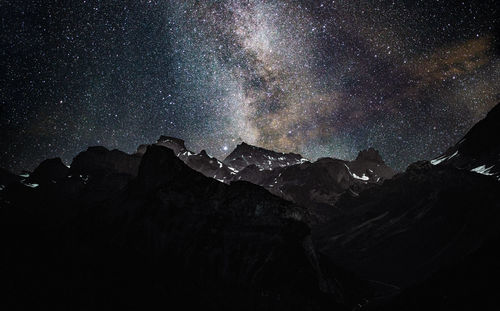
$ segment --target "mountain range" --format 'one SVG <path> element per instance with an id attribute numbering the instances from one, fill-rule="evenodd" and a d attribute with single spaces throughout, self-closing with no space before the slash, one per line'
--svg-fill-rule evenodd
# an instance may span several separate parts
<path id="1" fill-rule="evenodd" d="M 45 160 L 32 172 L 19 175 L 0 169 L 0 223 L 2 252 L 1 267 L 5 298 L 0 302 L 4 310 L 49 309 L 59 310 L 134 309 L 273 310 L 418 310 L 495 309 L 497 285 L 500 275 L 500 257 L 496 251 L 500 237 L 500 105 L 497 105 L 458 142 L 437 158 L 413 163 L 403 172 L 397 172 L 388 166 L 375 148 L 364 150 L 352 161 L 327 157 L 312 161 L 294 153 L 283 153 L 241 143 L 222 161 L 203 150 L 197 153 L 187 149 L 182 139 L 162 135 L 155 143 L 139 146 L 133 155 L 99 146 L 90 147 L 76 156 L 68 168 L 59 158 Z"/>

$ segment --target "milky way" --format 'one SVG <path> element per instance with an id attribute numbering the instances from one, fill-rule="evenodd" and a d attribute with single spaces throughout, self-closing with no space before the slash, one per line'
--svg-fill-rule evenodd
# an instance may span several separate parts
<path id="1" fill-rule="evenodd" d="M 444 1 L 267 1 L 79 1 L 3 1 L 0 10 L 2 14 L 0 96 L 1 166 L 14 170 L 31 169 L 44 158 L 59 156 L 69 163 L 72 157 L 89 145 L 101 145 L 133 152 L 139 144 L 153 142 L 162 134 L 183 138 L 194 152 L 205 149 L 214 156 L 223 157 L 241 141 L 280 151 L 294 151 L 312 159 L 325 156 L 350 159 L 360 150 L 372 146 L 378 149 L 389 164 L 400 170 L 415 160 L 433 158 L 454 143 L 500 100 L 500 60 L 496 33 L 498 25 L 495 1 L 467 1 L 457 5 Z"/>

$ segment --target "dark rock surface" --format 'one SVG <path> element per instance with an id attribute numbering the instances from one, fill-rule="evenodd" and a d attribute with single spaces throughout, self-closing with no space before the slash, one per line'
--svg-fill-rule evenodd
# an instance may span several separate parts
<path id="1" fill-rule="evenodd" d="M 466 139 L 448 151 L 452 156 L 457 150 L 467 156 L 456 155 L 439 162 L 420 161 L 410 165 L 404 173 L 398 174 L 391 179 L 360 192 L 358 197 L 345 193 L 336 204 L 335 216 L 328 224 L 319 224 L 313 228 L 313 238 L 318 249 L 342 267 L 356 271 L 362 279 L 372 283 L 376 298 L 368 303 L 367 307 L 379 310 L 422 310 L 437 309 L 441 310 L 474 309 L 495 310 L 497 306 L 494 296 L 497 281 L 500 274 L 498 244 L 500 237 L 500 184 L 495 176 L 471 172 L 469 168 L 489 159 L 495 159 L 495 138 L 477 143 L 471 141 L 476 137 L 487 137 L 498 124 L 493 122 L 498 106 L 466 135 Z M 461 147 L 469 139 L 468 144 Z"/>
<path id="2" fill-rule="evenodd" d="M 366 177 L 372 182 L 379 182 L 388 179 L 392 178 L 396 173 L 393 169 L 386 165 L 378 151 L 373 148 L 371 148 L 364 150 L 360 151 L 357 157 L 354 161 L 350 161 L 347 165 L 352 173 L 360 177 Z"/>
<path id="3" fill-rule="evenodd" d="M 193 154 L 185 158 L 184 162 L 191 168 L 199 172 L 208 177 L 213 178 L 219 181 L 226 182 L 230 181 L 236 173 L 220 161 L 214 157 L 208 155 L 204 149 L 198 154 Z"/>
<path id="4" fill-rule="evenodd" d="M 18 182 L 21 180 L 21 177 L 10 172 L 9 171 L 2 168 L 0 168 L 0 185 L 4 188 L 10 184 Z"/>
<path id="5" fill-rule="evenodd" d="M 450 148 L 441 156 L 432 161 L 433 164 L 442 165 L 450 165 L 460 169 L 473 170 L 491 176 L 495 176 L 500 180 L 500 104 L 497 104 L 487 115 L 485 118 L 472 127 L 468 133 L 454 146 Z"/>
<path id="6" fill-rule="evenodd" d="M 329 223 L 315 227 L 315 235 L 318 247 L 336 262 L 359 273 L 362 277 L 379 282 L 391 284 L 399 288 L 404 287 L 427 277 L 439 267 L 458 259 L 479 248 L 484 240 L 500 232 L 500 183 L 487 177 L 449 167 L 423 167 L 419 165 L 418 169 L 414 167 L 379 186 L 373 187 L 360 193 L 359 197 L 343 196 L 336 204 L 336 217 Z"/>
<path id="7" fill-rule="evenodd" d="M 0 222 L 3 250 L 1 265 L 2 280 L 9 284 L 1 303 L 5 310 L 43 309 L 47 308 L 59 310 L 132 309 L 201 308 L 205 310 L 332 310 L 347 310 L 368 293 L 363 283 L 353 275 L 337 268 L 315 251 L 310 236 L 310 230 L 303 220 L 309 216 L 303 209 L 276 197 L 260 187 L 246 182 L 236 182 L 230 185 L 218 182 L 190 169 L 167 148 L 153 145 L 149 147 L 141 160 L 137 175 L 122 190 L 108 193 L 107 198 L 95 189 L 96 178 L 90 178 L 85 182 L 70 176 L 58 182 L 33 188 L 17 183 L 8 186 L 1 197 Z M 91 156 L 80 157 L 79 173 L 82 167 L 95 169 L 109 166 L 90 162 L 108 160 L 103 149 L 91 150 Z M 77 181 L 81 181 L 79 191 L 66 191 Z"/>
<path id="8" fill-rule="evenodd" d="M 176 156 L 179 156 L 184 153 L 188 151 L 185 145 L 185 144 L 184 140 L 177 138 L 169 136 L 161 136 L 156 143 L 156 145 L 164 146 L 165 147 L 169 148 L 173 151 Z"/>
<path id="9" fill-rule="evenodd" d="M 184 140 L 169 136 L 161 136 L 154 145 L 167 147 L 173 151 L 175 155 L 191 168 L 199 172 L 208 177 L 224 182 L 228 183 L 236 173 L 234 169 L 232 169 L 217 159 L 208 155 L 204 149 L 197 154 L 194 152 L 187 149 Z M 135 154 L 141 156 L 145 153 L 149 145 L 140 145 Z"/>
<path id="10" fill-rule="evenodd" d="M 393 176 L 394 172 L 391 168 L 385 165 L 383 161 L 377 162 L 360 158 L 351 162 L 330 158 L 321 158 L 314 162 L 307 162 L 290 166 L 278 167 L 274 169 L 263 169 L 254 164 L 249 165 L 233 176 L 231 180 L 245 180 L 261 186 L 278 196 L 307 208 L 313 215 L 313 222 L 327 222 L 333 216 L 332 211 L 339 196 L 346 192 L 356 195 L 360 191 L 370 187 L 374 184 L 378 184 Z"/>
<path id="11" fill-rule="evenodd" d="M 498 246 L 500 242 L 500 236 L 486 241 L 481 248 L 472 253 L 468 254 L 451 265 L 440 268 L 431 277 L 420 283 L 403 290 L 401 294 L 374 307 L 373 310 L 387 311 L 406 310 L 410 311 L 425 310 L 498 310 L 498 280 L 500 276 L 500 262 L 498 254 Z"/>
<path id="12" fill-rule="evenodd" d="M 100 176 L 112 173 L 116 173 L 127 174 L 136 177 L 141 159 L 141 158 L 138 154 L 130 155 L 118 150 L 109 150 L 101 146 L 96 146 L 94 147 L 90 147 L 85 151 L 77 155 L 73 160 L 70 167 L 69 174 L 78 175 L 87 175 Z"/>
<path id="13" fill-rule="evenodd" d="M 69 169 L 62 161 L 60 158 L 55 158 L 49 159 L 43 161 L 33 172 L 28 178 L 29 182 L 34 183 L 41 183 L 54 182 L 64 178 L 68 175 Z"/>

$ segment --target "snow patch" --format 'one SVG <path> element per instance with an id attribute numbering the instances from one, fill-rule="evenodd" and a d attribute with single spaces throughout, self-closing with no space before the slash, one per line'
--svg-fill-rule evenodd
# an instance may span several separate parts
<path id="1" fill-rule="evenodd" d="M 444 156 L 444 155 L 430 161 L 431 164 L 433 165 L 437 165 L 441 163 L 446 160 L 450 159 L 458 155 L 458 151 L 457 151 L 450 156 Z"/>
<path id="2" fill-rule="evenodd" d="M 490 170 L 495 166 L 493 165 L 487 168 L 486 167 L 485 165 L 482 165 L 478 167 L 472 169 L 471 172 L 473 172 L 481 174 L 490 176 L 494 176 L 495 174 L 490 172 Z"/>
<path id="3" fill-rule="evenodd" d="M 364 181 L 368 181 L 369 179 L 369 177 L 364 174 L 361 177 L 357 175 L 356 174 L 351 172 L 349 167 L 345 164 L 344 164 L 347 169 L 349 174 L 356 179 L 362 180 Z"/>
<path id="4" fill-rule="evenodd" d="M 22 179 L 21 183 L 26 186 L 33 188 L 36 188 L 40 185 L 35 183 L 34 184 L 28 183 L 23 180 Z"/>
<path id="5" fill-rule="evenodd" d="M 448 159 L 450 159 L 458 155 L 458 149 L 456 152 L 451 155 Z"/>
<path id="6" fill-rule="evenodd" d="M 352 176 L 357 179 L 365 181 L 369 180 L 369 177 L 364 174 L 361 177 L 357 175 L 354 173 L 353 172 Z"/>

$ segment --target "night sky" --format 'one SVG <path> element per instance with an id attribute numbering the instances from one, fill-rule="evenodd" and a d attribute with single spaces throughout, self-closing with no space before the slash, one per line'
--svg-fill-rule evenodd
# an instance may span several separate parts
<path id="1" fill-rule="evenodd" d="M 326 156 L 348 159 L 354 158 L 359 150 L 372 146 L 379 150 L 388 164 L 400 170 L 413 161 L 435 157 L 457 141 L 500 100 L 500 55 L 498 47 L 498 16 L 496 0 L 474 1 L 296 1 L 259 0 L 237 1 L 126 0 L 116 1 L 0 0 L 1 29 L 0 70 L 0 166 L 11 170 L 32 169 L 45 158 L 59 156 L 69 164 L 72 158 L 91 144 L 133 152 L 139 144 L 153 142 L 162 134 L 182 138 L 193 151 L 206 150 L 221 159 L 241 141 L 280 151 L 295 151 L 311 159 Z"/>

